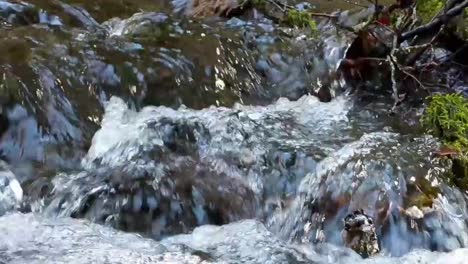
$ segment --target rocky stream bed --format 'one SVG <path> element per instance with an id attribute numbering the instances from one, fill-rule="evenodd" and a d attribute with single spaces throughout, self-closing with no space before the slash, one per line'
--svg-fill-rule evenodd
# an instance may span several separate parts
<path id="1" fill-rule="evenodd" d="M 0 157 L 0 263 L 420 263 L 468 263 L 468 193 L 446 180 L 448 164 L 432 155 L 441 145 L 437 139 L 423 133 L 418 123 L 424 107 L 404 103 L 395 115 L 388 114 L 394 103 L 384 81 L 367 81 L 371 89 L 358 90 L 334 74 L 351 43 L 349 34 L 328 22 L 317 23 L 318 34 L 311 36 L 303 30 L 276 23 L 259 11 L 236 17 L 224 17 L 196 12 L 200 1 L 166 0 L 110 1 L 52 0 L 10 1 L 0 0 Z M 346 215 L 361 209 L 373 219 L 379 250 L 377 255 L 364 259 L 351 249 L 343 235 Z M 341 8 L 350 8 L 349 3 L 337 1 L 300 2 L 288 1 L 290 5 L 326 12 Z M 458 91 L 468 86 L 462 74 L 453 85 Z M 347 24 L 360 19 L 363 11 L 347 16 Z"/>

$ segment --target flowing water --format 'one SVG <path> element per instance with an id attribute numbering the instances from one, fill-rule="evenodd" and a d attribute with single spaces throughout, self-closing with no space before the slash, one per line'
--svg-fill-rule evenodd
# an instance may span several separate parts
<path id="1" fill-rule="evenodd" d="M 3 160 L 0 183 L 0 263 L 380 263 L 464 263 L 468 257 L 468 195 L 447 181 L 448 165 L 431 155 L 440 146 L 436 139 L 422 134 L 417 125 L 421 112 L 419 107 L 403 106 L 398 117 L 387 114 L 393 103 L 384 82 L 371 83 L 372 89 L 356 91 L 334 73 L 352 40 L 350 35 L 325 22 L 319 24 L 320 36 L 310 37 L 304 31 L 283 28 L 259 14 L 252 17 L 191 19 L 184 14 L 192 1 L 8 1 L 0 0 L 0 102 L 0 152 Z M 374 218 L 382 254 L 365 260 L 345 246 L 341 235 L 344 216 L 357 209 L 363 209 Z M 333 10 L 324 2 L 320 10 Z"/>

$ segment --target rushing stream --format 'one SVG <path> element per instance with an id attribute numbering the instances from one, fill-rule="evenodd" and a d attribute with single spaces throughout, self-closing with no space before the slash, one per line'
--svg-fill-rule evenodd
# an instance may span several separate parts
<path id="1" fill-rule="evenodd" d="M 256 13 L 252 17 L 191 19 L 187 15 L 195 1 L 32 0 L 23 2 L 0 0 L 0 153 L 3 160 L 0 166 L 0 263 L 404 263 L 468 263 L 468 195 L 446 181 L 447 164 L 431 155 L 441 144 L 435 139 L 421 133 L 417 124 L 422 110 L 405 105 L 396 117 L 387 114 L 393 103 L 383 83 L 370 84 L 374 89 L 358 91 L 334 74 L 350 43 L 348 35 L 327 23 L 319 24 L 320 35 L 312 38 L 300 30 L 285 28 Z M 364 259 L 345 245 L 342 234 L 346 215 L 361 208 L 374 219 L 380 250 L 379 256 Z M 331 4 L 319 1 L 315 8 L 328 11 Z"/>

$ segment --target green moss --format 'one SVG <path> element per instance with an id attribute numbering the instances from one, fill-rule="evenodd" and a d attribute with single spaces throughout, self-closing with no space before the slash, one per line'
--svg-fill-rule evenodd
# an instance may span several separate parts
<path id="1" fill-rule="evenodd" d="M 468 100 L 461 95 L 455 94 L 448 94 L 444 95 L 436 95 L 431 98 L 430 103 L 422 119 L 423 125 L 435 136 L 440 138 L 448 145 L 460 151 L 463 150 L 468 149 L 468 142 L 467 138 L 468 134 Z"/>
<path id="2" fill-rule="evenodd" d="M 317 26 L 315 21 L 310 13 L 298 11 L 296 10 L 289 10 L 287 14 L 285 19 L 285 23 L 290 26 L 295 27 L 302 28 L 309 27 L 312 32 L 315 33 L 318 31 Z"/>
<path id="3" fill-rule="evenodd" d="M 419 0 L 417 1 L 417 5 L 416 7 L 418 15 L 422 18 L 423 22 L 426 23 L 430 21 L 434 16 L 438 14 L 440 10 L 444 7 L 445 3 L 445 0 Z"/>
<path id="4" fill-rule="evenodd" d="M 439 137 L 445 145 L 458 151 L 459 153 L 456 157 L 452 157 L 452 169 L 453 175 L 448 178 L 458 186 L 468 191 L 468 100 L 460 94 L 447 94 L 445 95 L 436 95 L 431 98 L 429 105 L 422 119 L 423 125 L 435 136 Z"/>

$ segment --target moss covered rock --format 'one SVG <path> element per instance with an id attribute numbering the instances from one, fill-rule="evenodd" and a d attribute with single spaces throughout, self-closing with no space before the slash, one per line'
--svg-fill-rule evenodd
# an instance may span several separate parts
<path id="1" fill-rule="evenodd" d="M 432 97 L 422 120 L 424 126 L 435 136 L 440 138 L 446 146 L 456 151 L 457 155 L 449 155 L 453 162 L 452 169 L 453 175 L 449 179 L 462 189 L 468 190 L 468 99 L 458 94 L 447 94 L 445 95 L 436 95 Z"/>
<path id="2" fill-rule="evenodd" d="M 284 22 L 288 25 L 293 27 L 304 28 L 308 27 L 313 33 L 317 32 L 317 26 L 315 20 L 313 19 L 311 14 L 305 11 L 291 10 L 289 10 L 285 18 Z"/>
<path id="3" fill-rule="evenodd" d="M 451 146 L 460 151 L 468 149 L 468 100 L 461 95 L 455 94 L 447 94 L 445 95 L 435 95 L 430 99 L 430 103 L 423 118 L 423 124 L 433 135 L 442 139 L 444 143 Z"/>

